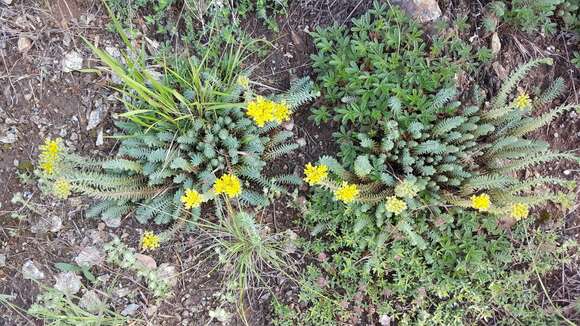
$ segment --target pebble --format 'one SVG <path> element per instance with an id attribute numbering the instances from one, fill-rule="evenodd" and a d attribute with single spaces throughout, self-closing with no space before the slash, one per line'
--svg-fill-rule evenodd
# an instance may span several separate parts
<path id="1" fill-rule="evenodd" d="M 119 218 L 108 218 L 102 217 L 101 219 L 105 224 L 107 226 L 111 228 L 118 228 L 121 224 L 121 219 Z"/>
<path id="2" fill-rule="evenodd" d="M 38 280 L 43 279 L 45 278 L 45 274 L 40 269 L 32 260 L 28 260 L 23 264 L 22 268 L 22 272 L 24 279 Z"/>
<path id="3" fill-rule="evenodd" d="M 284 122 L 282 125 L 282 127 L 286 130 L 290 131 L 293 130 L 295 123 L 294 125 L 294 120 L 289 120 L 291 121 Z"/>
<path id="4" fill-rule="evenodd" d="M 88 131 L 97 127 L 103 120 L 108 110 L 106 105 L 104 105 L 102 99 L 97 99 L 94 104 L 94 109 L 90 112 L 88 117 L 87 120 L 88 120 L 86 130 Z"/>
<path id="5" fill-rule="evenodd" d="M 0 267 L 4 267 L 6 264 L 6 255 L 4 254 L 0 254 Z"/>
<path id="6" fill-rule="evenodd" d="M 17 47 L 19 52 L 22 53 L 28 52 L 28 50 L 30 50 L 32 46 L 32 43 L 30 39 L 24 36 L 20 36 L 17 42 Z"/>
<path id="7" fill-rule="evenodd" d="M 95 247 L 91 246 L 83 247 L 77 256 L 74 260 L 79 266 L 84 267 L 90 267 L 101 264 L 104 259 L 103 254 L 100 250 Z"/>
<path id="8" fill-rule="evenodd" d="M 132 303 L 128 305 L 121 311 L 121 315 L 126 316 L 132 316 L 136 313 L 140 306 L 138 304 Z"/>
<path id="9" fill-rule="evenodd" d="M 56 277 L 56 282 L 54 288 L 62 292 L 67 295 L 73 295 L 79 292 L 81 287 L 81 279 L 76 273 L 72 272 L 60 272 Z"/>
<path id="10" fill-rule="evenodd" d="M 10 127 L 5 133 L 4 135 L 0 136 L 0 143 L 8 144 L 12 144 L 16 142 L 18 139 L 18 135 L 17 137 L 18 130 L 14 127 Z"/>
<path id="11" fill-rule="evenodd" d="M 97 138 L 95 144 L 96 146 L 100 146 L 104 144 L 104 141 L 103 128 L 99 128 L 97 134 Z"/>
<path id="12" fill-rule="evenodd" d="M 177 275 L 175 266 L 173 266 L 167 263 L 164 263 L 159 266 L 157 270 L 157 274 L 160 279 L 165 280 L 170 287 L 176 286 L 177 282 Z"/>
<path id="13" fill-rule="evenodd" d="M 79 306 L 87 310 L 88 312 L 93 313 L 98 313 L 104 310 L 105 309 L 105 305 L 104 304 L 96 292 L 89 290 L 83 295 L 79 301 Z"/>
<path id="14" fill-rule="evenodd" d="M 391 317 L 385 314 L 379 317 L 379 322 L 381 326 L 390 326 L 391 322 Z"/>
<path id="15" fill-rule="evenodd" d="M 83 57 L 78 52 L 74 51 L 69 51 L 71 52 L 66 53 L 64 57 L 61 62 L 63 72 L 71 72 L 73 71 L 82 69 L 83 61 Z"/>
<path id="16" fill-rule="evenodd" d="M 148 269 L 153 269 L 157 268 L 157 265 L 155 260 L 150 256 L 142 254 L 136 254 L 135 257 L 138 262 Z"/>
<path id="17" fill-rule="evenodd" d="M 41 218 L 36 224 L 31 227 L 31 231 L 34 233 L 45 233 L 52 232 L 54 233 L 60 231 L 62 228 L 62 219 L 58 216 L 53 215 L 47 218 Z"/>

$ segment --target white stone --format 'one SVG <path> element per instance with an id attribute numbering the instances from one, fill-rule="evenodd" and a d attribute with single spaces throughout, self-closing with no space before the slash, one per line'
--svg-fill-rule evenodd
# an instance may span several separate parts
<path id="1" fill-rule="evenodd" d="M 104 259 L 103 254 L 100 250 L 92 246 L 88 246 L 83 248 L 82 249 L 74 260 L 79 266 L 84 267 L 90 267 L 101 264 Z"/>
<path id="2" fill-rule="evenodd" d="M 46 278 L 45 277 L 45 275 L 36 264 L 32 260 L 28 260 L 23 264 L 22 268 L 22 272 L 24 279 L 38 280 Z"/>
<path id="3" fill-rule="evenodd" d="M 64 57 L 61 62 L 62 66 L 62 71 L 65 72 L 71 72 L 73 71 L 82 69 L 83 65 L 83 57 L 78 52 L 74 51 L 69 51 L 71 52 L 66 53 Z"/>
<path id="4" fill-rule="evenodd" d="M 62 292 L 67 295 L 73 295 L 79 292 L 81 287 L 81 279 L 78 275 L 73 272 L 60 272 L 56 277 L 56 282 L 54 288 Z"/>

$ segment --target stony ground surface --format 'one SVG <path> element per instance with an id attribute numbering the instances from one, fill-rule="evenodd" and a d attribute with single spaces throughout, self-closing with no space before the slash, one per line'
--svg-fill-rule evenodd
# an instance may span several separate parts
<path id="1" fill-rule="evenodd" d="M 115 141 L 106 137 L 114 133 L 110 116 L 122 110 L 108 86 L 109 76 L 77 71 L 98 64 L 83 42 L 82 37 L 112 51 L 119 46 L 116 37 L 106 31 L 107 18 L 99 1 L 80 1 L 0 0 L 0 145 L 0 295 L 9 295 L 11 304 L 26 309 L 33 302 L 40 288 L 32 279 L 85 296 L 95 294 L 116 310 L 136 317 L 152 325 L 200 325 L 210 323 L 220 324 L 214 316 L 223 309 L 232 314 L 237 313 L 222 291 L 219 273 L 209 273 L 211 264 L 198 258 L 195 239 L 183 234 L 165 250 L 150 255 L 157 266 L 166 263 L 176 268 L 175 296 L 158 304 L 146 293 L 146 287 L 130 273 L 102 262 L 102 245 L 114 235 L 135 246 L 144 227 L 129 218 L 121 221 L 121 227 L 112 227 L 101 221 L 86 219 L 82 213 L 87 204 L 77 197 L 64 203 L 43 197 L 30 178 L 39 143 L 46 137 L 62 137 L 69 148 L 80 153 L 107 156 L 114 150 Z M 281 32 L 275 36 L 254 20 L 248 21 L 247 29 L 275 41 L 274 51 L 258 63 L 259 82 L 284 90 L 292 79 L 312 72 L 308 63 L 314 47 L 307 33 L 320 24 L 343 24 L 369 7 L 372 1 L 302 1 L 292 3 L 288 16 L 279 20 Z M 567 81 L 568 95 L 560 100 L 578 103 L 578 71 L 568 62 L 573 45 L 566 35 L 531 38 L 507 29 L 500 34 L 502 53 L 488 69 L 486 84 L 497 87 L 508 71 L 529 58 L 544 55 L 556 56 L 557 64 L 540 73 L 528 85 L 550 80 L 555 76 L 563 76 Z M 336 149 L 331 137 L 333 125 L 320 128 L 307 119 L 308 114 L 305 110 L 294 118 L 294 131 L 304 144 L 296 160 L 285 167 L 290 170 Z M 561 117 L 537 134 L 558 149 L 577 151 L 580 138 L 580 124 L 575 111 Z M 60 262 L 70 263 L 83 259 L 95 264 L 91 272 L 99 279 L 98 285 L 59 272 L 53 264 Z M 577 271 L 562 271 L 562 277 L 555 277 L 550 287 L 554 295 L 569 296 L 577 294 L 570 290 L 580 287 L 580 275 Z M 256 298 L 244 314 L 256 325 L 268 325 L 270 320 L 269 295 L 265 293 Z M 556 162 L 530 171 L 579 180 L 579 168 L 567 162 Z M 19 309 L 0 304 L 0 325 L 19 325 L 38 324 Z M 458 5 L 451 2 L 441 6 L 441 16 L 451 18 L 461 12 L 473 12 L 475 4 L 458 1 Z M 299 218 L 295 210 L 286 210 L 272 221 L 281 229 L 292 227 L 299 233 L 292 221 Z M 574 209 L 566 217 L 569 236 L 579 237 L 580 219 L 577 200 Z M 282 295 L 295 297 L 297 289 L 281 280 L 277 287 Z M 11 204 L 15 193 L 21 193 L 26 206 Z M 492 36 L 473 31 L 482 42 L 490 42 Z M 234 318 L 223 322 L 230 325 L 240 323 Z"/>

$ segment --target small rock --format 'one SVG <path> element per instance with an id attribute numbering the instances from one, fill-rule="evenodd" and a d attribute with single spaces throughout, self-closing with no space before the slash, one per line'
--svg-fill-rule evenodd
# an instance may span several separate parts
<path id="1" fill-rule="evenodd" d="M 282 126 L 284 129 L 289 131 L 293 130 L 294 126 L 294 121 L 293 119 L 289 121 L 283 123 Z"/>
<path id="2" fill-rule="evenodd" d="M 77 256 L 74 260 L 79 266 L 84 267 L 90 267 L 101 264 L 104 259 L 103 254 L 100 250 L 95 247 L 91 246 L 86 246 L 88 247 L 83 247 Z"/>
<path id="3" fill-rule="evenodd" d="M 116 289 L 113 294 L 119 298 L 122 298 L 126 296 L 130 293 L 130 289 L 128 288 L 123 287 L 123 288 Z"/>
<path id="4" fill-rule="evenodd" d="M 97 313 L 101 312 L 106 308 L 104 304 L 99 297 L 96 292 L 95 292 L 91 290 L 89 291 L 88 291 L 83 295 L 79 301 L 79 306 L 87 310 L 88 312 L 93 313 Z"/>
<path id="5" fill-rule="evenodd" d="M 569 176 L 571 174 L 571 170 L 567 169 L 568 170 L 564 170 L 563 173 L 564 175 Z M 0 260 L 0 267 L 1 265 L 1 258 Z"/>
<path id="6" fill-rule="evenodd" d="M 68 295 L 73 295 L 79 292 L 81 285 L 81 279 L 78 275 L 73 272 L 60 272 L 56 277 L 56 282 L 54 288 Z"/>
<path id="7" fill-rule="evenodd" d="M 301 147 L 307 146 L 306 145 L 306 140 L 304 138 L 300 138 L 296 140 L 297 144 Z"/>
<path id="8" fill-rule="evenodd" d="M 52 232 L 54 233 L 60 231 L 62 228 L 62 220 L 60 217 L 56 216 L 51 216 L 47 218 L 43 218 L 36 223 L 36 224 L 31 227 L 31 231 L 34 233 L 45 233 Z"/>
<path id="9" fill-rule="evenodd" d="M 103 128 L 99 128 L 98 132 L 97 133 L 97 138 L 95 144 L 96 146 L 100 146 L 103 145 L 104 141 L 103 130 Z"/>
<path id="10" fill-rule="evenodd" d="M 491 42 L 491 47 L 492 53 L 495 57 L 500 52 L 501 48 L 501 42 L 497 32 L 494 32 L 492 35 Z"/>
<path id="11" fill-rule="evenodd" d="M 95 101 L 94 105 L 94 109 L 90 112 L 87 121 L 88 119 L 86 130 L 88 131 L 97 127 L 103 120 L 107 113 L 107 106 L 103 104 L 103 103 L 102 99 L 99 99 Z"/>
<path id="12" fill-rule="evenodd" d="M 148 317 L 149 316 L 154 316 L 152 315 L 156 314 L 157 310 L 158 310 L 158 306 L 154 305 L 147 307 L 146 311 L 145 311 Z"/>
<path id="13" fill-rule="evenodd" d="M 121 219 L 119 218 L 106 217 L 102 217 L 101 219 L 105 224 L 107 226 L 111 228 L 118 228 L 121 224 Z"/>
<path id="14" fill-rule="evenodd" d="M 146 72 L 149 76 L 151 78 L 155 80 L 156 81 L 161 81 L 163 77 L 163 74 L 157 71 L 150 68 L 146 68 Z"/>
<path id="15" fill-rule="evenodd" d="M 173 266 L 167 263 L 163 263 L 158 267 L 157 272 L 158 277 L 166 282 L 171 287 L 175 286 L 177 283 L 177 275 L 175 266 Z"/>
<path id="16" fill-rule="evenodd" d="M 71 33 L 67 32 L 65 32 L 63 36 L 62 42 L 65 47 L 69 47 L 72 42 L 72 37 Z"/>
<path id="17" fill-rule="evenodd" d="M 32 43 L 30 39 L 24 36 L 20 36 L 18 40 L 17 45 L 18 50 L 20 53 L 24 53 L 31 49 L 32 45 Z"/>
<path id="18" fill-rule="evenodd" d="M 83 57 L 78 52 L 74 51 L 69 51 L 71 52 L 66 53 L 61 63 L 62 65 L 62 71 L 65 72 L 71 72 L 73 71 L 82 69 L 83 61 Z"/>
<path id="19" fill-rule="evenodd" d="M 4 267 L 6 264 L 6 255 L 2 254 L 0 254 L 0 267 Z"/>
<path id="20" fill-rule="evenodd" d="M 22 272 L 24 279 L 38 280 L 43 279 L 44 279 L 45 275 L 39 268 L 32 260 L 28 260 L 23 264 L 22 268 Z"/>
<path id="21" fill-rule="evenodd" d="M 499 79 L 503 81 L 504 80 L 507 78 L 508 74 L 506 70 L 500 63 L 496 61 L 497 62 L 493 62 L 492 66 Z"/>
<path id="22" fill-rule="evenodd" d="M 385 314 L 386 315 L 381 315 L 379 319 L 379 322 L 381 326 L 390 326 L 391 322 L 391 317 Z"/>
<path id="23" fill-rule="evenodd" d="M 106 45 L 105 50 L 111 57 L 115 58 L 119 58 L 121 57 L 121 53 L 119 49 L 117 47 L 111 46 L 107 46 Z"/>
<path id="24" fill-rule="evenodd" d="M 121 315 L 126 316 L 132 316 L 136 313 L 140 306 L 137 304 L 132 303 L 128 305 L 121 311 Z"/>
<path id="25" fill-rule="evenodd" d="M 231 319 L 232 315 L 224 309 L 220 307 L 219 307 L 214 310 L 210 310 L 209 312 L 209 316 L 213 319 L 215 319 L 223 324 L 229 323 Z"/>
<path id="26" fill-rule="evenodd" d="M 157 266 L 156 262 L 151 256 L 140 254 L 136 254 L 135 256 L 136 260 L 140 263 L 145 267 L 149 269 L 153 269 L 157 268 Z"/>
<path id="27" fill-rule="evenodd" d="M 5 133 L 4 135 L 0 136 L 0 143 L 8 144 L 12 144 L 16 142 L 18 139 L 17 132 L 18 132 L 16 128 L 12 127 L 10 127 Z"/>
<path id="28" fill-rule="evenodd" d="M 392 4 L 401 6 L 409 15 L 417 19 L 422 23 L 430 22 L 435 20 L 439 18 L 442 14 L 441 10 L 436 0 L 393 0 Z"/>

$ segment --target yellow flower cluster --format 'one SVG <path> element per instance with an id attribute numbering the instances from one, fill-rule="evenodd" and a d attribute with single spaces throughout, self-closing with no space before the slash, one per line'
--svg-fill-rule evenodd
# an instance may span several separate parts
<path id="1" fill-rule="evenodd" d="M 249 87 L 250 80 L 247 76 L 243 75 L 240 75 L 237 79 L 237 84 L 246 89 Z"/>
<path id="2" fill-rule="evenodd" d="M 160 244 L 160 240 L 159 236 L 150 231 L 146 231 L 143 235 L 141 239 L 141 247 L 145 250 L 152 250 L 158 248 Z"/>
<path id="3" fill-rule="evenodd" d="M 69 197 L 71 193 L 71 184 L 67 180 L 63 178 L 59 178 L 54 182 L 53 187 L 53 193 L 56 197 L 61 199 L 65 199 Z"/>
<path id="4" fill-rule="evenodd" d="M 471 201 L 472 207 L 480 211 L 480 212 L 484 212 L 488 211 L 491 205 L 491 201 L 489 195 L 485 194 L 477 195 L 476 197 L 475 195 L 471 197 Z"/>
<path id="5" fill-rule="evenodd" d="M 359 194 L 359 190 L 357 186 L 353 184 L 348 184 L 347 182 L 343 182 L 341 186 L 335 191 L 335 198 L 347 204 L 352 202 L 356 199 Z"/>
<path id="6" fill-rule="evenodd" d="M 511 216 L 517 220 L 519 220 L 527 217 L 529 213 L 529 209 L 528 205 L 521 203 L 517 203 L 513 205 L 511 209 Z"/>
<path id="7" fill-rule="evenodd" d="M 40 146 L 40 167 L 44 174 L 49 175 L 53 175 L 55 172 L 57 162 L 58 163 L 62 149 L 61 147 L 62 141 L 60 138 L 53 140 L 47 138 L 44 143 L 44 144 Z"/>
<path id="8" fill-rule="evenodd" d="M 405 180 L 397 184 L 395 188 L 395 192 L 396 196 L 403 198 L 412 198 L 417 195 L 417 194 L 419 190 L 415 183 L 410 181 Z"/>
<path id="9" fill-rule="evenodd" d="M 387 201 L 385 206 L 387 211 L 393 213 L 394 215 L 398 215 L 407 209 L 407 204 L 402 200 L 401 200 L 394 196 L 392 196 L 387 198 Z"/>
<path id="10" fill-rule="evenodd" d="M 319 184 L 328 177 L 328 166 L 324 165 L 314 166 L 310 163 L 308 163 L 305 167 L 304 172 L 305 176 L 304 180 L 311 186 Z"/>
<path id="11" fill-rule="evenodd" d="M 242 190 L 240 180 L 234 175 L 230 174 L 226 174 L 216 180 L 213 187 L 215 192 L 218 194 L 222 194 L 222 193 L 226 194 L 230 198 L 234 198 L 241 194 Z"/>
<path id="12" fill-rule="evenodd" d="M 248 103 L 246 114 L 253 119 L 256 124 L 260 127 L 263 127 L 267 122 L 274 121 L 280 123 L 289 120 L 291 112 L 288 106 L 284 103 L 277 103 L 269 100 L 259 95 L 255 100 Z"/>
<path id="13" fill-rule="evenodd" d="M 518 109 L 523 110 L 530 107 L 531 105 L 531 100 L 529 96 L 525 93 L 520 93 L 516 98 L 513 105 Z"/>
<path id="14" fill-rule="evenodd" d="M 186 209 L 189 209 L 199 207 L 203 201 L 203 198 L 201 194 L 194 189 L 186 189 L 185 193 L 180 199 L 181 201 L 184 205 Z"/>

